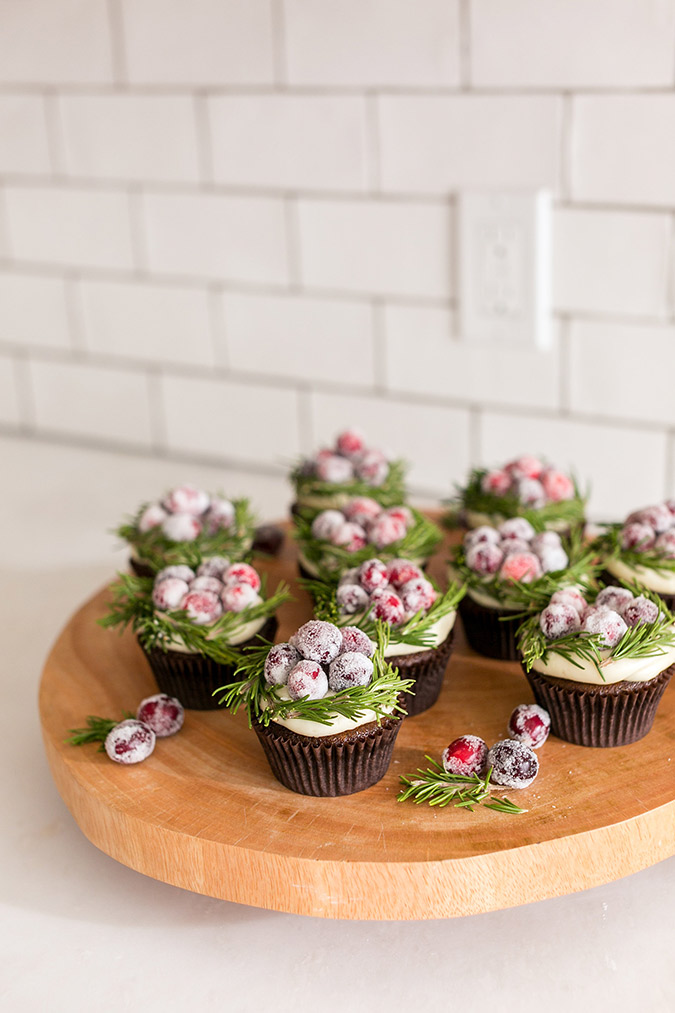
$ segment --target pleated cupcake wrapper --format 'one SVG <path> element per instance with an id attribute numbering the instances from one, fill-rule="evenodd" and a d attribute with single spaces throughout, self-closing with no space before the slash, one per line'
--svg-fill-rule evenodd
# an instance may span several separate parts
<path id="1" fill-rule="evenodd" d="M 141 577 L 150 577 L 154 576 L 155 572 L 150 565 L 130 555 L 129 560 L 129 567 L 136 576 Z"/>
<path id="2" fill-rule="evenodd" d="M 675 665 L 671 665 L 657 676 L 644 683 L 617 684 L 598 686 L 587 684 L 576 684 L 570 680 L 553 680 L 533 670 L 525 673 L 538 704 L 549 712 L 551 719 L 551 730 L 554 735 L 571 743 L 592 747 L 615 747 L 629 744 L 643 738 L 651 729 L 659 702 L 675 670 Z"/>
<path id="3" fill-rule="evenodd" d="M 266 755 L 273 774 L 285 787 L 300 794 L 323 797 L 332 797 L 352 794 L 363 790 L 378 782 L 388 770 L 396 738 L 402 721 L 383 717 L 381 724 L 358 728 L 338 742 L 324 742 L 319 738 L 297 735 L 273 723 L 266 727 L 255 721 L 254 727 Z"/>
<path id="4" fill-rule="evenodd" d="M 412 679 L 416 682 L 413 688 L 414 695 L 402 693 L 399 701 L 409 716 L 418 715 L 436 703 L 440 694 L 447 666 L 452 652 L 454 637 L 454 627 L 445 639 L 438 647 L 413 654 L 387 657 L 386 661 L 399 671 L 400 677 L 405 680 Z"/>
<path id="5" fill-rule="evenodd" d="M 214 710 L 219 708 L 218 697 L 213 696 L 214 691 L 235 681 L 236 665 L 227 665 L 221 664 L 204 655 L 198 655 L 169 650 L 165 652 L 158 648 L 148 650 L 140 645 L 149 663 L 160 691 L 176 698 L 188 709 L 203 710 Z M 279 623 L 273 615 L 265 623 L 255 636 L 235 647 L 239 650 L 256 644 L 258 636 L 272 641 Z"/>
<path id="6" fill-rule="evenodd" d="M 507 618 L 514 616 L 511 611 L 483 606 L 476 602 L 467 594 L 458 605 L 467 640 L 472 649 L 485 656 L 502 660 L 520 660 L 516 642 L 516 632 L 523 618 Z M 503 621 L 500 617 L 507 617 Z"/>

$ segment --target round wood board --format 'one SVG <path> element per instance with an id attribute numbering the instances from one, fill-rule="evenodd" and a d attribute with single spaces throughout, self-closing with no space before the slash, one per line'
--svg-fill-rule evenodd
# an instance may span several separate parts
<path id="1" fill-rule="evenodd" d="M 159 742 L 151 758 L 132 768 L 113 764 L 93 746 L 75 748 L 63 742 L 69 728 L 83 725 L 87 715 L 117 716 L 157 690 L 148 666 L 133 636 L 103 630 L 94 621 L 105 612 L 108 591 L 103 589 L 70 619 L 49 655 L 41 682 L 40 713 L 47 756 L 58 790 L 87 838 L 115 860 L 156 879 L 213 897 L 281 911 L 325 917 L 363 919 L 424 919 L 474 914 L 566 894 L 618 879 L 675 854 L 675 779 L 671 762 L 675 746 L 675 688 L 667 689 L 651 732 L 643 741 L 617 749 L 584 749 L 551 737 L 540 751 L 541 772 L 531 788 L 508 793 L 529 811 L 516 817 L 488 810 L 437 809 L 396 801 L 400 776 L 426 765 L 424 753 L 438 758 L 445 745 L 461 733 L 478 734 L 490 743 L 504 737 L 512 707 L 533 698 L 518 665 L 481 658 L 467 647 L 460 627 L 439 702 L 425 714 L 404 720 L 387 776 L 373 788 L 349 797 L 320 799 L 294 794 L 274 780 L 257 739 L 242 714 L 189 711 L 181 734 Z M 280 610 L 280 641 L 312 615 L 309 598 L 296 587 L 296 599 Z M 295 580 L 295 551 L 287 539 L 279 559 L 260 564 L 273 588 L 277 579 Z M 447 542 L 429 566 L 433 575 L 442 582 Z"/>

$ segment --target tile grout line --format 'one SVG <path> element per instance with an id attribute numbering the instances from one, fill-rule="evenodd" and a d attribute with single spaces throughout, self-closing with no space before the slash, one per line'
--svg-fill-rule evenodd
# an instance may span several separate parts
<path id="1" fill-rule="evenodd" d="M 286 91 L 288 79 L 288 65 L 286 41 L 286 22 L 284 6 L 284 0 L 271 0 L 272 37 L 273 43 L 273 60 L 275 84 L 278 91 Z"/>
<path id="2" fill-rule="evenodd" d="M 467 92 L 471 90 L 471 23 L 470 0 L 459 0 L 459 62 L 460 92 Z"/>
<path id="3" fill-rule="evenodd" d="M 121 0 L 107 0 L 108 21 L 109 25 L 111 42 L 111 55 L 113 75 L 115 85 L 125 90 L 128 83 L 124 25 L 124 17 Z"/>

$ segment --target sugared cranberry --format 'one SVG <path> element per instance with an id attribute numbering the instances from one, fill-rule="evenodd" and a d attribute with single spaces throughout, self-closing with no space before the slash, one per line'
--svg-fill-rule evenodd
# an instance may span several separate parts
<path id="1" fill-rule="evenodd" d="M 488 750 L 486 743 L 480 737 L 473 735 L 462 735 L 451 742 L 442 753 L 442 761 L 445 771 L 450 774 L 470 777 L 475 774 L 481 776 L 485 773 Z"/>
<path id="2" fill-rule="evenodd" d="M 494 574 L 498 571 L 504 559 L 504 554 L 497 544 L 484 542 L 470 546 L 466 553 L 466 565 L 475 572 L 481 575 L 486 576 Z"/>
<path id="3" fill-rule="evenodd" d="M 405 537 L 407 529 L 405 521 L 398 517 L 384 514 L 373 521 L 369 529 L 369 541 L 379 549 L 387 547 L 399 541 Z"/>
<path id="4" fill-rule="evenodd" d="M 414 579 L 403 585 L 400 589 L 399 594 L 405 610 L 409 614 L 414 614 L 420 611 L 428 611 L 436 601 L 437 594 L 433 586 L 430 581 L 423 577 Z"/>
<path id="5" fill-rule="evenodd" d="M 575 492 L 573 481 L 568 476 L 561 472 L 551 468 L 544 471 L 540 478 L 541 483 L 547 500 L 551 502 L 559 502 L 568 500 L 574 498 Z"/>
<path id="6" fill-rule="evenodd" d="M 339 434 L 336 440 L 336 448 L 339 453 L 346 457 L 351 458 L 359 457 L 365 450 L 365 442 L 363 437 L 357 430 L 345 430 Z"/>
<path id="7" fill-rule="evenodd" d="M 503 496 L 509 491 L 511 484 L 511 476 L 504 470 L 497 469 L 486 472 L 481 479 L 481 488 L 483 492 L 492 494 L 498 496 Z"/>
<path id="8" fill-rule="evenodd" d="M 168 516 L 166 511 L 158 504 L 151 504 L 144 510 L 139 519 L 137 525 L 138 529 L 141 533 L 145 533 L 157 527 L 161 526 L 164 521 Z"/>
<path id="9" fill-rule="evenodd" d="M 195 516 L 199 516 L 207 510 L 210 504 L 210 497 L 206 492 L 191 485 L 184 485 L 172 489 L 166 496 L 162 504 L 167 511 L 174 514 L 189 514 Z"/>
<path id="10" fill-rule="evenodd" d="M 538 509 L 546 503 L 546 496 L 543 485 L 538 479 L 532 478 L 521 478 L 516 483 L 516 493 L 520 503 L 526 506 Z"/>
<path id="11" fill-rule="evenodd" d="M 656 540 L 654 548 L 657 550 L 660 555 L 670 559 L 675 558 L 675 531 L 671 529 L 659 535 Z"/>
<path id="12" fill-rule="evenodd" d="M 464 545 L 465 549 L 481 543 L 499 544 L 501 535 L 497 529 L 488 525 L 482 525 L 466 533 L 464 537 Z"/>
<path id="13" fill-rule="evenodd" d="M 196 572 L 198 577 L 205 576 L 210 577 L 214 577 L 220 580 L 224 571 L 230 566 L 230 560 L 224 556 L 213 556 L 204 559 L 198 567 Z"/>
<path id="14" fill-rule="evenodd" d="M 328 690 L 328 681 L 327 676 L 321 665 L 314 661 L 308 660 L 301 660 L 294 667 L 288 675 L 287 688 L 290 697 L 294 700 L 305 698 L 312 700 L 320 699 L 325 696 Z"/>
<path id="15" fill-rule="evenodd" d="M 555 603 L 551 602 L 541 613 L 539 619 L 540 628 L 548 640 L 553 640 L 567 635 L 581 629 L 581 620 L 577 609 L 571 604 L 564 601 L 559 601 Z"/>
<path id="16" fill-rule="evenodd" d="M 222 614 L 223 608 L 220 599 L 213 593 L 209 591 L 195 591 L 187 594 L 183 600 L 182 607 L 187 613 L 191 621 L 196 625 L 207 625 L 216 621 Z"/>
<path id="17" fill-rule="evenodd" d="M 647 623 L 652 623 L 657 621 L 659 617 L 659 608 L 654 602 L 644 596 L 640 595 L 624 607 L 621 614 L 626 624 L 630 627 Z"/>
<path id="18" fill-rule="evenodd" d="M 627 628 L 626 622 L 618 612 L 604 606 L 596 606 L 587 611 L 583 624 L 583 631 L 592 634 L 599 634 L 601 646 L 607 648 L 614 647 L 626 632 Z"/>
<path id="19" fill-rule="evenodd" d="M 342 635 L 340 629 L 332 623 L 318 620 L 310 620 L 299 628 L 294 638 L 294 642 L 301 655 L 306 659 L 322 663 L 328 663 L 334 659 L 340 651 L 342 646 Z"/>
<path id="20" fill-rule="evenodd" d="M 202 532 L 202 526 L 199 520 L 195 517 L 186 513 L 176 513 L 168 516 L 164 521 L 161 528 L 164 535 L 173 542 L 184 542 L 193 540 Z"/>
<path id="21" fill-rule="evenodd" d="M 331 544 L 342 547 L 349 552 L 356 552 L 365 547 L 367 543 L 367 536 L 365 530 L 359 525 L 352 522 L 343 521 L 342 525 L 333 531 L 330 537 Z"/>
<path id="22" fill-rule="evenodd" d="M 358 571 L 358 567 L 353 567 L 342 571 L 338 582 L 338 586 L 345 584 L 359 584 Z"/>
<path id="23" fill-rule="evenodd" d="M 236 563 L 229 566 L 222 574 L 222 579 L 225 584 L 238 583 L 248 584 L 252 587 L 254 591 L 259 591 L 261 586 L 261 579 L 258 573 L 251 565 L 244 563 Z"/>
<path id="24" fill-rule="evenodd" d="M 370 497 L 355 497 L 345 505 L 343 512 L 347 520 L 360 524 L 363 528 L 370 521 L 382 513 L 382 506 Z"/>
<path id="25" fill-rule="evenodd" d="M 407 507 L 403 505 L 391 507 L 384 511 L 385 515 L 391 517 L 399 519 L 405 524 L 406 529 L 412 526 L 414 522 L 414 517 L 412 511 Z"/>
<path id="26" fill-rule="evenodd" d="M 551 573 L 564 570 L 568 565 L 569 561 L 566 551 L 561 547 L 550 547 L 544 548 L 537 553 L 541 563 L 543 573 Z"/>
<path id="27" fill-rule="evenodd" d="M 358 569 L 358 577 L 361 587 L 369 593 L 380 587 L 386 586 L 389 582 L 388 575 L 388 569 L 385 563 L 378 559 L 366 560 Z"/>
<path id="28" fill-rule="evenodd" d="M 646 507 L 638 511 L 637 520 L 648 525 L 658 534 L 665 532 L 672 526 L 673 522 L 672 514 L 666 504 L 662 503 Z"/>
<path id="29" fill-rule="evenodd" d="M 354 475 L 354 470 L 351 461 L 345 457 L 336 455 L 332 455 L 319 461 L 316 468 L 317 477 L 322 481 L 332 484 L 342 484 L 352 482 Z"/>
<path id="30" fill-rule="evenodd" d="M 176 565 L 171 565 L 164 568 L 155 575 L 155 584 L 167 578 L 177 578 L 184 581 L 189 584 L 193 580 L 196 575 L 194 571 L 186 565 L 180 564 Z"/>
<path id="31" fill-rule="evenodd" d="M 346 652 L 339 655 L 330 665 L 328 679 L 328 687 L 335 692 L 355 686 L 366 686 L 371 680 L 374 669 L 373 661 L 361 652 Z"/>
<path id="32" fill-rule="evenodd" d="M 358 584 L 344 584 L 338 586 L 336 593 L 336 601 L 339 609 L 342 614 L 353 614 L 364 611 L 368 608 L 369 602 L 369 597 L 367 592 Z"/>
<path id="33" fill-rule="evenodd" d="M 500 569 L 499 575 L 502 580 L 518 581 L 524 583 L 529 583 L 539 578 L 542 574 L 541 564 L 537 556 L 532 553 L 524 552 L 507 556 Z"/>
<path id="34" fill-rule="evenodd" d="M 384 589 L 378 589 L 371 595 L 371 613 L 374 618 L 382 620 L 392 625 L 398 625 L 404 620 L 406 611 L 402 601 L 398 594 L 390 590 Z"/>
<path id="35" fill-rule="evenodd" d="M 224 610 L 228 612 L 239 613 L 260 603 L 261 599 L 256 590 L 248 583 L 232 583 L 225 586 L 220 597 Z"/>
<path id="36" fill-rule="evenodd" d="M 342 637 L 342 644 L 341 653 L 352 652 L 356 652 L 364 654 L 369 657 L 372 657 L 374 650 L 374 644 L 364 632 L 357 627 L 351 626 L 346 626 L 341 629 Z"/>
<path id="37" fill-rule="evenodd" d="M 270 685 L 285 685 L 290 673 L 300 660 L 300 656 L 296 648 L 289 643 L 281 643 L 272 647 L 267 656 L 264 667 L 264 675 L 266 682 Z"/>
<path id="38" fill-rule="evenodd" d="M 219 597 L 223 589 L 223 583 L 217 577 L 202 576 L 198 576 L 190 584 L 190 591 L 211 591 Z"/>
<path id="39" fill-rule="evenodd" d="M 169 577 L 162 580 L 156 581 L 153 588 L 152 597 L 153 604 L 155 608 L 161 611 L 172 611 L 181 608 L 181 604 L 189 591 L 188 583 L 176 577 Z"/>
<path id="40" fill-rule="evenodd" d="M 424 574 L 420 567 L 408 560 L 402 559 L 395 559 L 388 564 L 388 577 L 389 583 L 398 589 L 411 580 L 423 578 Z"/>
<path id="41" fill-rule="evenodd" d="M 232 502 L 228 500 L 220 498 L 216 498 L 211 501 L 211 504 L 204 518 L 204 525 L 210 534 L 214 534 L 221 530 L 228 530 L 234 526 L 235 520 L 235 508 Z"/>
<path id="42" fill-rule="evenodd" d="M 311 527 L 311 532 L 313 537 L 318 540 L 330 540 L 333 532 L 342 527 L 345 522 L 345 517 L 340 511 L 333 509 L 328 509 L 318 514 L 314 520 Z"/>
<path id="43" fill-rule="evenodd" d="M 623 549 L 645 550 L 654 546 L 656 538 L 655 531 L 651 526 L 638 521 L 624 525 L 621 534 L 621 544 Z"/>
<path id="44" fill-rule="evenodd" d="M 373 487 L 380 487 L 386 479 L 389 473 L 389 465 L 385 456 L 380 451 L 374 450 L 369 450 L 362 456 L 357 465 L 356 469 L 358 477 Z"/>
<path id="45" fill-rule="evenodd" d="M 499 544 L 499 548 L 503 551 L 504 555 L 510 555 L 516 553 L 520 553 L 524 552 L 528 553 L 532 551 L 531 548 L 530 543 L 522 539 L 512 538 L 503 539 Z"/>
<path id="46" fill-rule="evenodd" d="M 537 749 L 541 747 L 548 737 L 551 726 L 551 721 L 548 711 L 536 704 L 523 704 L 516 707 L 510 717 L 508 724 L 508 732 L 510 737 L 533 749 Z"/>
<path id="47" fill-rule="evenodd" d="M 148 726 L 159 738 L 168 737 L 175 734 L 182 728 L 185 716 L 184 709 L 179 700 L 174 697 L 159 693 L 142 700 L 137 710 L 136 719 Z"/>
<path id="48" fill-rule="evenodd" d="M 575 608 L 580 618 L 583 617 L 587 607 L 586 599 L 578 589 L 573 587 L 565 587 L 553 593 L 549 604 L 565 603 Z"/>
<path id="49" fill-rule="evenodd" d="M 595 601 L 595 606 L 603 606 L 622 614 L 625 607 L 634 600 L 634 596 L 629 589 L 622 587 L 610 585 L 602 589 L 598 594 Z"/>
<path id="50" fill-rule="evenodd" d="M 505 466 L 505 470 L 514 477 L 519 478 L 537 479 L 543 470 L 542 462 L 537 458 L 531 455 L 522 455 L 522 456 L 510 462 Z"/>
<path id="51" fill-rule="evenodd" d="M 491 781 L 499 785 L 512 788 L 524 788 L 529 786 L 536 778 L 539 768 L 539 762 L 536 754 L 529 746 L 513 739 L 507 739 L 498 742 L 489 750 L 487 760 L 488 767 L 492 767 Z"/>
<path id="52" fill-rule="evenodd" d="M 512 538 L 521 539 L 529 543 L 535 535 L 534 529 L 528 520 L 522 517 L 514 517 L 508 519 L 498 526 L 497 532 L 502 540 Z"/>
<path id="53" fill-rule="evenodd" d="M 105 752 L 111 760 L 123 764 L 134 764 L 145 760 L 155 749 L 156 736 L 153 730 L 139 720 L 128 719 L 115 726 L 108 734 L 104 744 Z"/>
<path id="54" fill-rule="evenodd" d="M 534 536 L 531 541 L 531 548 L 538 554 L 547 549 L 556 548 L 560 548 L 562 544 L 561 536 L 557 532 L 548 530 L 539 533 Z"/>

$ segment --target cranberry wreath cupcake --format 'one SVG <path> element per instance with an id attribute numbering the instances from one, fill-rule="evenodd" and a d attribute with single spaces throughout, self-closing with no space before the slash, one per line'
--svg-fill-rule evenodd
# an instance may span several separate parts
<path id="1" fill-rule="evenodd" d="M 528 619 L 519 629 L 518 638 L 523 667 L 538 704 L 550 713 L 552 732 L 567 741 L 586 746 L 608 747 L 625 745 L 644 737 L 651 729 L 659 701 L 675 669 L 675 617 L 651 591 L 641 595 L 637 587 L 607 586 L 595 594 L 582 595 L 577 589 L 567 588 L 556 592 L 543 610 Z"/>
<path id="2" fill-rule="evenodd" d="M 552 593 L 562 586 L 576 585 L 586 586 L 594 572 L 592 551 L 584 550 L 578 538 L 564 540 L 558 533 L 550 530 L 537 533 L 525 517 L 513 517 L 496 527 L 484 525 L 466 533 L 462 545 L 455 548 L 450 565 L 450 575 L 464 582 L 467 594 L 458 605 L 468 642 L 475 651 L 486 656 L 503 660 L 519 660 L 516 635 L 523 613 L 543 606 Z"/>
<path id="3" fill-rule="evenodd" d="M 414 695 L 405 704 L 409 716 L 417 715 L 432 706 L 438 699 L 452 649 L 457 606 L 466 590 L 453 584 L 442 594 L 417 565 L 405 559 L 396 559 L 387 563 L 379 559 L 373 559 L 345 572 L 336 586 L 308 580 L 303 586 L 314 596 L 317 617 L 333 620 L 340 628 L 353 623 L 371 638 L 375 636 L 377 621 L 386 623 L 389 628 L 388 642 L 384 650 L 385 659 L 404 677 L 411 680 Z"/>
<path id="4" fill-rule="evenodd" d="M 302 517 L 296 517 L 296 536 L 299 553 L 298 565 L 301 575 L 306 578 L 335 583 L 343 571 L 358 566 L 366 560 L 377 558 L 387 560 L 403 558 L 424 566 L 443 536 L 437 526 L 417 511 L 403 505 L 384 508 L 370 497 L 357 497 L 338 509 L 323 510 L 311 522 Z"/>
<path id="5" fill-rule="evenodd" d="M 131 520 L 117 528 L 117 535 L 129 544 L 131 552 L 130 566 L 138 576 L 151 576 L 168 565 L 184 563 L 196 567 L 204 556 L 219 555 L 240 558 L 251 549 L 254 536 L 254 518 L 247 499 L 229 500 L 186 484 L 170 490 L 161 500 L 142 505 Z"/>
<path id="6" fill-rule="evenodd" d="M 453 505 L 453 512 L 459 522 L 472 529 L 487 524 L 497 525 L 505 519 L 518 516 L 525 517 L 536 530 L 552 529 L 561 532 L 583 525 L 586 500 L 580 493 L 574 478 L 532 456 L 526 455 L 495 469 L 478 468 L 472 471 L 465 487 L 459 489 Z"/>
<path id="7" fill-rule="evenodd" d="M 387 633 L 385 627 L 378 627 L 376 644 L 358 627 L 340 627 L 328 622 L 313 619 L 302 626 L 286 643 L 249 648 L 239 670 L 245 679 L 227 688 L 223 701 L 234 714 L 243 705 L 264 750 L 274 776 L 288 789 L 307 795 L 332 796 L 352 794 L 374 785 L 387 772 L 402 716 L 401 695 L 410 690 L 410 682 L 403 680 L 383 656 Z"/>
<path id="8" fill-rule="evenodd" d="M 383 451 L 367 446 L 362 435 L 354 430 L 347 430 L 338 435 L 333 447 L 319 450 L 313 457 L 302 460 L 291 473 L 290 479 L 295 491 L 295 501 L 291 511 L 311 517 L 321 510 L 329 508 L 340 508 L 349 500 L 359 496 L 369 496 L 384 506 L 392 506 L 405 499 L 405 464 L 399 460 L 390 460 Z"/>
<path id="9" fill-rule="evenodd" d="M 195 569 L 183 564 L 169 566 L 152 578 L 123 575 L 113 587 L 113 596 L 108 615 L 99 621 L 102 626 L 126 628 L 130 624 L 150 665 L 161 692 L 179 698 L 185 707 L 195 709 L 214 709 L 213 691 L 232 680 L 243 656 L 243 650 L 257 643 L 260 637 L 273 638 L 278 625 L 275 614 L 279 606 L 290 597 L 287 587 L 280 583 L 272 597 L 265 598 L 264 584 L 256 570 L 246 563 L 230 563 L 226 557 L 204 558 Z"/>
<path id="10" fill-rule="evenodd" d="M 658 594 L 671 610 L 675 607 L 675 500 L 671 499 L 663 503 L 646 507 L 631 514 L 623 524 L 610 526 L 596 543 L 609 578 L 636 583 Z"/>

